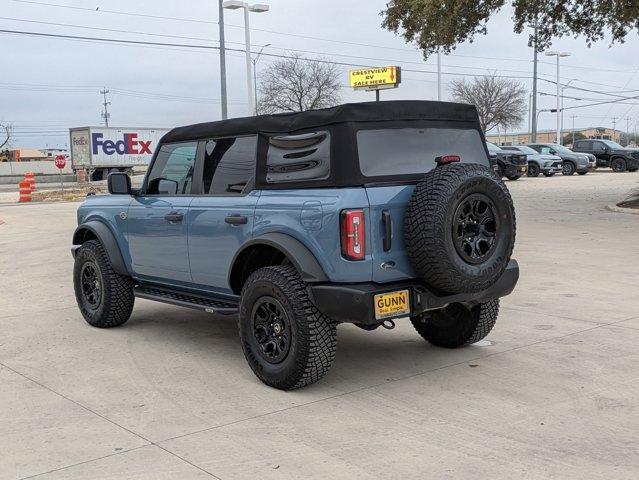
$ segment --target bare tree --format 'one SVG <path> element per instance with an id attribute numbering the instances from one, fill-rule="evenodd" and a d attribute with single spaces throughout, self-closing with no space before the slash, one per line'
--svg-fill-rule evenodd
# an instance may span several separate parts
<path id="1" fill-rule="evenodd" d="M 274 63 L 260 75 L 258 113 L 294 112 L 334 106 L 340 102 L 339 85 L 340 73 L 336 65 L 308 59 L 302 57 L 296 53 L 292 53 L 289 58 L 281 59 Z"/>
<path id="2" fill-rule="evenodd" d="M 458 80 L 451 82 L 450 90 L 453 98 L 457 101 L 475 105 L 478 111 L 481 127 L 485 133 L 495 127 L 511 128 L 520 125 L 524 119 L 527 110 L 526 99 L 526 90 L 523 85 L 513 80 L 491 76 L 474 77 L 472 81 Z"/>
<path id="3" fill-rule="evenodd" d="M 13 127 L 11 124 L 7 123 L 0 122 L 0 149 L 1 151 L 6 145 L 8 148 L 10 140 L 12 139 Z"/>

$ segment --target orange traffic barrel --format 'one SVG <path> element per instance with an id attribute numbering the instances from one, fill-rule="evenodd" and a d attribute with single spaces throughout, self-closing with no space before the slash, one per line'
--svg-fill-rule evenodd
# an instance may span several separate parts
<path id="1" fill-rule="evenodd" d="M 31 190 L 32 193 L 36 190 L 35 173 L 33 172 L 27 172 L 25 175 L 25 181 L 29 182 Z"/>
<path id="2" fill-rule="evenodd" d="M 32 200 L 31 195 L 31 183 L 26 180 L 21 181 L 23 182 L 19 182 L 19 202 L 29 202 Z"/>

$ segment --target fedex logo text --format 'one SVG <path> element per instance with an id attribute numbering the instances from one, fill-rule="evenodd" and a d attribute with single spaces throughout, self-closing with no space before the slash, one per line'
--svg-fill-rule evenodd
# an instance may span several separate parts
<path id="1" fill-rule="evenodd" d="M 116 153 L 121 155 L 128 154 L 136 154 L 140 155 L 145 154 L 151 154 L 151 141 L 147 141 L 137 140 L 137 133 L 125 133 L 123 136 L 123 140 L 116 141 L 110 140 L 103 140 L 103 133 L 92 133 L 92 146 L 93 154 L 97 154 L 100 148 L 104 154 L 111 155 Z"/>

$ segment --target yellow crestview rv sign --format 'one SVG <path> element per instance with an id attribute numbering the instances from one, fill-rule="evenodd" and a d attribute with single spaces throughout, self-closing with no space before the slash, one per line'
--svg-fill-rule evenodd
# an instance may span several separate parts
<path id="1" fill-rule="evenodd" d="M 396 88 L 401 81 L 401 68 L 398 66 L 387 66 L 383 67 L 373 67 L 365 69 L 353 70 L 349 72 L 349 85 L 355 89 L 364 89 L 371 90 L 383 88 Z"/>

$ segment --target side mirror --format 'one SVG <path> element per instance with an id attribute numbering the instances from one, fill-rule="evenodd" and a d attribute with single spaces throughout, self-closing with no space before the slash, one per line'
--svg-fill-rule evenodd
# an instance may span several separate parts
<path id="1" fill-rule="evenodd" d="M 107 184 L 109 194 L 130 195 L 131 193 L 131 182 L 130 178 L 126 173 L 120 172 L 113 172 L 108 175 Z"/>

